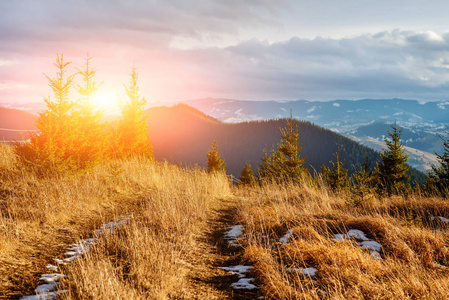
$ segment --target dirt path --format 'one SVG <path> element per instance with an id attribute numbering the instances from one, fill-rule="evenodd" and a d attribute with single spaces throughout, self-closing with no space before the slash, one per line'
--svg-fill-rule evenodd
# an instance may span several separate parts
<path id="1" fill-rule="evenodd" d="M 227 227 L 235 224 L 233 221 L 236 211 L 236 198 L 222 199 L 212 211 L 203 232 L 199 233 L 196 240 L 197 246 L 194 252 L 194 257 L 190 259 L 192 270 L 190 274 L 190 280 L 193 292 L 192 299 L 259 299 L 258 289 L 249 290 L 245 289 L 232 289 L 231 284 L 239 280 L 238 276 L 220 268 L 227 267 L 241 265 L 240 257 L 242 249 L 239 247 L 228 247 L 228 241 L 223 238 Z M 251 278 L 251 275 L 246 276 Z"/>

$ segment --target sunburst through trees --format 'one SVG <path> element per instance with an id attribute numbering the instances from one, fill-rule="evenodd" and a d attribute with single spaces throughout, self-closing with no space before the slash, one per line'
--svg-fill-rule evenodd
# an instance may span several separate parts
<path id="1" fill-rule="evenodd" d="M 103 112 L 95 107 L 92 101 L 99 87 L 94 80 L 96 69 L 91 67 L 91 57 L 87 55 L 84 66 L 78 73 L 68 74 L 68 66 L 72 63 L 64 60 L 63 55 L 57 55 L 54 65 L 57 69 L 57 75 L 53 78 L 45 74 L 53 93 L 53 97 L 49 96 L 43 99 L 47 106 L 39 115 L 36 122 L 37 131 L 31 134 L 29 142 L 15 144 L 16 151 L 27 164 L 40 172 L 71 171 L 93 167 L 101 160 L 110 157 L 127 157 L 135 155 L 143 155 L 147 157 L 152 157 L 152 147 L 149 139 L 144 108 L 146 101 L 139 96 L 137 83 L 138 75 L 135 67 L 132 68 L 130 86 L 125 86 L 127 99 L 122 106 L 122 115 L 116 126 L 109 126 L 103 121 L 104 117 Z M 78 92 L 80 97 L 72 96 L 71 91 L 74 86 Z M 76 84 L 75 79 L 76 75 L 82 75 L 81 84 Z"/>

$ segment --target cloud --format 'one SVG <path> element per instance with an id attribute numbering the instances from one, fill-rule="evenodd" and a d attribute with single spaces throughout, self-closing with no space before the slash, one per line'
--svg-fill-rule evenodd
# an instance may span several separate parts
<path id="1" fill-rule="evenodd" d="M 261 95 L 265 98 L 320 98 L 319 94 L 327 96 L 334 94 L 331 98 L 350 97 L 356 95 L 360 97 L 409 97 L 432 100 L 436 97 L 445 97 L 449 80 L 449 37 L 431 32 L 420 32 L 393 30 L 393 31 L 362 35 L 354 38 L 338 39 L 302 39 L 294 37 L 285 42 L 270 44 L 264 41 L 250 40 L 235 46 L 218 50 L 227 53 L 224 64 L 219 68 L 224 72 L 230 72 L 222 77 L 233 78 L 233 85 L 252 91 L 246 94 Z"/>
<path id="2" fill-rule="evenodd" d="M 149 99 L 166 100 L 178 100 L 211 96 L 248 99 L 283 100 L 303 99 L 322 100 L 341 98 L 389 98 L 398 97 L 431 100 L 445 98 L 449 91 L 449 33 L 438 34 L 432 31 L 405 30 L 397 29 L 340 38 L 304 38 L 293 36 L 281 41 L 260 38 L 244 39 L 242 32 L 267 28 L 282 28 L 283 23 L 278 17 L 288 10 L 289 3 L 265 0 L 227 1 L 214 0 L 201 2 L 194 0 L 146 1 L 102 0 L 94 1 L 24 0 L 20 1 L 0 1 L 0 86 L 27 86 L 28 95 L 21 91 L 20 101 L 39 99 L 49 93 L 43 72 L 50 75 L 55 71 L 52 64 L 57 53 L 61 53 L 77 67 L 81 67 L 86 51 L 93 56 L 98 78 L 111 93 L 120 93 L 128 79 L 129 68 L 135 63 L 139 70 L 142 94 Z M 0 102 L 9 101 L 13 94 L 10 88 L 0 90 Z M 226 43 L 219 42 L 228 39 Z"/>
<path id="3" fill-rule="evenodd" d="M 195 0 L 143 1 L 109 0 L 90 1 L 86 0 L 73 1 L 45 0 L 39 1 L 26 0 L 22 1 L 0 1 L 0 37 L 4 43 L 10 42 L 14 43 L 23 39 L 27 39 L 36 44 L 58 41 L 78 42 L 92 39 L 108 42 L 112 40 L 136 43 L 140 41 L 154 43 L 153 47 L 159 46 L 166 47 L 174 37 L 184 36 L 200 38 L 205 35 L 237 34 L 240 28 L 247 26 L 260 26 L 267 23 L 273 23 L 270 17 L 280 6 L 264 0 L 240 1 L 204 1 L 200 6 Z"/>

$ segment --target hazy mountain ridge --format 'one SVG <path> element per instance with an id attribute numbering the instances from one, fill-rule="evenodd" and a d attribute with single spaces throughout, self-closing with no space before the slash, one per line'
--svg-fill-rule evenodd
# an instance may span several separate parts
<path id="1" fill-rule="evenodd" d="M 35 130 L 35 124 L 36 116 L 30 113 L 21 110 L 8 108 L 4 107 L 0 107 L 0 141 L 7 141 L 27 139 L 29 136 L 28 130 Z"/>
<path id="2" fill-rule="evenodd" d="M 397 120 L 402 126 L 412 125 L 432 132 L 441 132 L 449 128 L 447 124 L 447 115 L 449 111 L 449 101 L 423 103 L 415 100 L 395 99 L 372 99 L 350 100 L 335 100 L 323 102 L 302 100 L 284 102 L 270 101 L 248 101 L 225 99 L 203 98 L 184 102 L 189 105 L 224 122 L 231 122 L 236 120 L 243 121 L 259 119 L 267 119 L 288 117 L 291 109 L 295 118 L 309 121 L 321 126 L 344 133 L 348 130 L 353 130 L 363 125 L 379 122 L 384 122 Z"/>
<path id="3" fill-rule="evenodd" d="M 423 103 L 415 100 L 395 99 L 385 99 L 337 100 L 322 102 L 302 100 L 282 102 L 272 101 L 246 101 L 227 99 L 206 98 L 186 101 L 186 103 L 226 123 L 288 117 L 291 109 L 295 118 L 301 120 L 309 121 L 320 126 L 345 135 L 375 149 L 379 149 L 374 141 L 383 141 L 392 123 L 396 121 L 403 130 L 402 138 L 404 145 L 411 148 L 411 164 L 422 170 L 427 170 L 435 161 L 434 151 L 441 152 L 441 141 L 439 136 L 446 137 L 445 131 L 449 130 L 449 121 L 447 117 L 449 110 L 449 101 L 444 101 Z"/>
<path id="4" fill-rule="evenodd" d="M 227 172 L 238 177 L 246 161 L 250 163 L 255 171 L 265 148 L 269 151 L 280 141 L 279 128 L 285 127 L 285 119 L 277 120 L 257 121 L 238 123 L 224 123 L 203 118 L 203 113 L 184 105 L 178 105 L 170 108 L 148 108 L 148 122 L 155 155 L 157 159 L 165 159 L 171 162 L 192 165 L 196 164 L 205 167 L 207 159 L 206 154 L 214 140 L 218 142 L 220 156 L 225 159 Z M 300 137 L 300 144 L 303 148 L 301 153 L 306 157 L 306 164 L 312 172 L 320 170 L 322 164 L 329 164 L 330 160 L 335 160 L 334 154 L 339 150 L 341 159 L 345 161 L 345 167 L 352 172 L 360 166 L 365 160 L 365 155 L 369 156 L 373 167 L 375 160 L 379 159 L 379 153 L 344 136 L 306 121 L 298 121 Z M 422 179 L 423 173 L 415 172 L 418 179 Z"/>
<path id="5" fill-rule="evenodd" d="M 206 154 L 213 140 L 217 138 L 220 148 L 220 152 L 226 160 L 228 172 L 238 177 L 246 161 L 251 162 L 255 171 L 266 146 L 268 151 L 279 142 L 279 127 L 285 126 L 282 120 L 273 120 L 262 122 L 224 123 L 194 108 L 184 105 L 177 105 L 173 107 L 156 107 L 148 109 L 148 122 L 150 126 L 150 137 L 153 142 L 155 154 L 158 159 L 166 159 L 175 163 L 192 164 L 198 164 L 204 167 L 206 162 Z M 376 160 L 378 156 L 375 152 L 331 131 L 319 127 L 307 121 L 299 122 L 301 136 L 300 141 L 307 159 L 306 164 L 318 171 L 322 164 L 326 164 L 335 159 L 333 155 L 340 146 L 341 158 L 345 159 L 346 165 L 352 171 L 361 163 L 367 151 L 372 160 Z M 35 115 L 8 108 L 2 108 L 10 117 L 21 113 L 27 120 L 13 128 L 12 125 L 5 125 L 5 128 L 18 129 L 34 129 Z M 421 170 L 428 169 L 429 165 L 428 153 L 416 153 L 415 158 L 411 149 L 411 165 Z M 0 131 L 4 140 L 21 139 L 26 138 L 23 132 L 12 132 L 15 136 L 7 136 L 4 131 Z M 369 146 L 374 146 L 365 140 L 358 138 L 359 142 Z M 271 106 L 289 104 L 272 101 Z M 21 119 L 17 117 L 0 118 L 2 120 Z M 226 103 L 234 100 L 222 101 Z M 285 114 L 289 113 L 285 108 Z M 29 128 L 24 128 L 26 124 Z"/>

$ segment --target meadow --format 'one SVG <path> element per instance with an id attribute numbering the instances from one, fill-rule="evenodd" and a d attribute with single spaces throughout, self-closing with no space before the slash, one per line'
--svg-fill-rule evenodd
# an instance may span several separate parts
<path id="1" fill-rule="evenodd" d="M 58 296 L 62 299 L 247 299 L 262 296 L 266 299 L 443 299 L 449 298 L 449 257 L 447 236 L 449 209 L 447 200 L 434 196 L 422 196 L 418 190 L 404 198 L 400 196 L 380 197 L 374 194 L 357 207 L 350 200 L 352 196 L 348 191 L 331 192 L 319 178 L 306 177 L 299 183 L 268 183 L 252 186 L 234 186 L 224 173 L 208 173 L 198 168 L 184 168 L 140 157 L 106 161 L 88 171 L 55 175 L 36 173 L 22 165 L 10 146 L 1 146 L 0 151 L 0 298 L 11 299 L 33 294 L 34 288 L 40 284 L 39 276 L 48 272 L 46 265 L 54 263 L 53 258 L 62 256 L 70 244 L 84 238 L 94 237 L 97 241 L 90 251 L 69 264 L 57 266 L 66 277 L 61 280 L 58 289 L 67 291 Z M 248 274 L 258 289 L 247 293 L 234 291 L 228 282 L 219 245 L 227 246 L 222 234 L 234 223 L 243 226 L 243 234 L 235 242 L 240 246 L 234 247 L 226 254 L 236 263 L 253 267 Z M 113 232 L 95 236 L 95 230 L 104 224 L 117 219 L 127 220 Z M 204 243 L 205 235 L 216 240 Z M 219 223 L 219 214 L 225 220 Z"/>

